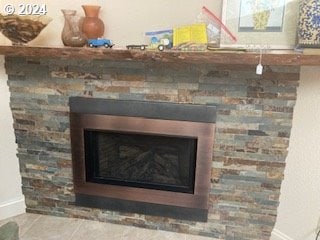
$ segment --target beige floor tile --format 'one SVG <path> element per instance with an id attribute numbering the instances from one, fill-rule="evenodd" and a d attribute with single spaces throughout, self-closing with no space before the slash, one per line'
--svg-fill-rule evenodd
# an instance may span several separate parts
<path id="1" fill-rule="evenodd" d="M 219 240 L 215 238 L 213 238 L 200 236 L 194 235 L 187 235 L 187 239 L 185 240 Z"/>
<path id="2" fill-rule="evenodd" d="M 40 218 L 40 215 L 27 213 L 26 214 L 22 214 L 14 217 L 3 220 L 0 222 L 0 226 L 10 221 L 16 221 L 19 226 L 19 235 L 22 236 L 27 232 L 34 223 L 36 220 Z"/>
<path id="3" fill-rule="evenodd" d="M 38 218 L 27 232 L 23 236 L 22 234 L 21 240 L 70 240 L 72 236 L 79 228 L 83 220 L 78 219 L 64 218 L 49 216 L 45 216 L 43 215 Z"/>
<path id="4" fill-rule="evenodd" d="M 124 231 L 124 233 L 123 240 L 186 240 L 186 236 L 183 234 L 181 234 L 169 232 L 157 230 L 152 230 L 132 227 L 127 230 Z"/>
<path id="5" fill-rule="evenodd" d="M 177 233 L 164 231 L 155 231 L 155 234 L 153 238 L 151 239 L 158 240 L 186 240 L 186 235 L 181 233 Z"/>
<path id="6" fill-rule="evenodd" d="M 19 224 L 20 230 L 20 240 L 215 240 L 212 238 L 204 237 L 157 230 L 153 230 L 127 226 L 78 219 L 66 218 L 32 214 L 23 214 L 18 216 L 0 221 L 0 226 L 10 221 L 15 221 Z"/>
<path id="7" fill-rule="evenodd" d="M 119 225 L 98 222 L 94 221 L 90 221 L 84 220 L 81 224 L 79 230 L 76 231 L 71 239 L 72 240 L 122 240 L 123 233 L 124 231 L 127 227 Z"/>

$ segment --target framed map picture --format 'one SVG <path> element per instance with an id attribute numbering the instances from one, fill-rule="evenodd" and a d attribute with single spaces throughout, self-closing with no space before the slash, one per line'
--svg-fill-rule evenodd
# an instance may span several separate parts
<path id="1" fill-rule="evenodd" d="M 240 8 L 239 27 L 239 31 L 244 32 L 251 32 L 255 31 L 264 32 L 281 32 L 283 28 L 283 24 L 285 7 L 285 0 L 272 1 L 264 0 L 257 1 L 251 0 L 240 0 Z"/>
<path id="2" fill-rule="evenodd" d="M 225 0 L 223 6 L 222 21 L 237 38 L 237 42 L 233 42 L 221 35 L 221 46 L 226 47 L 230 46 L 234 47 L 251 48 L 286 49 L 291 49 L 295 47 L 297 35 L 297 26 L 299 7 L 299 0 Z"/>

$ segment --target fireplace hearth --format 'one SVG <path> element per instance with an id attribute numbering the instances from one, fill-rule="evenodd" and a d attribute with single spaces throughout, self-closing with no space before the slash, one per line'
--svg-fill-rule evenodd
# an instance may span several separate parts
<path id="1" fill-rule="evenodd" d="M 210 164 L 212 160 L 212 150 L 214 137 L 215 117 L 215 106 L 204 105 L 115 100 L 72 97 L 70 101 L 70 125 L 76 205 L 95 207 L 130 212 L 136 212 L 151 215 L 169 216 L 175 218 L 202 221 L 207 221 L 210 180 Z"/>

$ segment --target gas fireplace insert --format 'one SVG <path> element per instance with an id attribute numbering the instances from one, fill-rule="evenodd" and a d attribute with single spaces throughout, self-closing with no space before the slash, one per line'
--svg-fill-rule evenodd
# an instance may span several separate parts
<path id="1" fill-rule="evenodd" d="M 206 221 L 209 205 L 208 201 L 210 184 L 210 179 L 216 112 L 215 106 L 156 102 L 115 100 L 75 97 L 71 97 L 69 101 L 70 105 L 70 123 L 74 184 L 77 205 L 88 207 L 96 207 L 119 211 L 123 211 L 201 221 Z"/>

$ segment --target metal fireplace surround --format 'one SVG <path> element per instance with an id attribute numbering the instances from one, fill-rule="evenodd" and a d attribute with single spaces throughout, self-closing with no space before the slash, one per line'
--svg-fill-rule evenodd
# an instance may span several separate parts
<path id="1" fill-rule="evenodd" d="M 207 221 L 212 157 L 216 114 L 216 106 L 204 105 L 169 103 L 142 101 L 115 100 L 77 97 L 71 97 L 69 101 L 70 109 L 70 123 L 72 154 L 74 186 L 76 205 L 97 208 L 169 217 L 197 221 Z M 86 179 L 86 161 L 84 133 L 87 129 L 97 131 L 109 131 L 123 133 L 190 138 L 197 138 L 196 160 L 194 186 L 193 193 L 187 193 L 128 186 L 91 182 Z"/>

